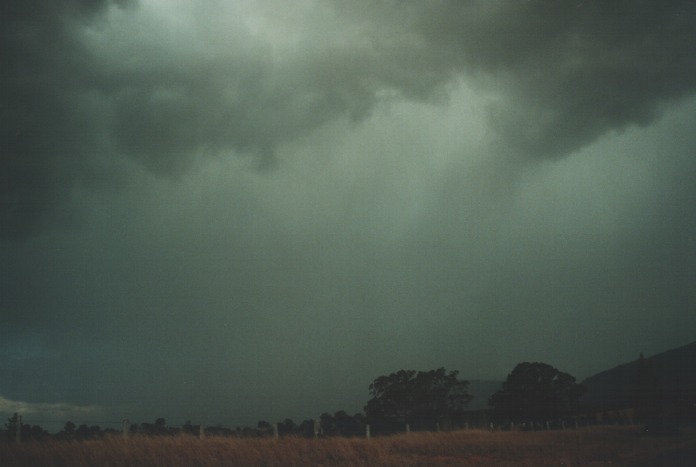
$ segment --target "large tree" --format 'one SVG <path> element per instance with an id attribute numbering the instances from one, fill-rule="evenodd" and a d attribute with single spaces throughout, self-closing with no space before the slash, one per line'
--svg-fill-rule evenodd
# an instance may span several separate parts
<path id="1" fill-rule="evenodd" d="M 372 398 L 364 408 L 369 423 L 379 431 L 401 430 L 407 422 L 414 428 L 434 428 L 436 423 L 457 418 L 461 414 L 472 397 L 468 392 L 468 381 L 458 380 L 456 371 L 447 372 L 444 368 L 429 371 L 401 370 L 386 376 L 378 377 L 369 387 Z"/>
<path id="2" fill-rule="evenodd" d="M 501 389 L 492 395 L 489 400 L 489 404 L 494 408 L 496 414 L 501 418 L 518 422 L 553 420 L 569 416 L 576 410 L 579 399 L 584 391 L 584 387 L 576 383 L 576 379 L 568 373 L 562 372 L 547 364 L 538 362 L 532 363 L 524 362 L 518 364 L 508 376 Z"/>

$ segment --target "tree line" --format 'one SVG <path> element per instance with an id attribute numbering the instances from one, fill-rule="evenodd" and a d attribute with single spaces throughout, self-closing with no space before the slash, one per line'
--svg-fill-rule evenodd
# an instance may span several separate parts
<path id="1" fill-rule="evenodd" d="M 181 426 L 169 426 L 164 418 L 157 418 L 153 423 L 147 422 L 127 424 L 127 433 L 149 436 L 173 436 L 177 435 L 210 436 L 251 437 L 286 436 L 300 436 L 309 438 L 319 436 L 338 436 L 351 437 L 364 435 L 367 424 L 365 416 L 361 413 L 350 415 L 341 409 L 333 414 L 323 413 L 318 420 L 308 419 L 298 424 L 288 418 L 274 424 L 264 420 L 259 421 L 254 427 L 242 426 L 233 429 L 220 425 L 203 427 L 188 420 Z M 16 413 L 8 419 L 0 431 L 0 440 L 40 441 L 49 439 L 64 440 L 88 440 L 124 434 L 122 430 L 85 424 L 77 425 L 71 421 L 65 423 L 63 429 L 53 435 L 40 426 L 23 423 L 21 416 Z"/>
<path id="2" fill-rule="evenodd" d="M 259 436 L 364 436 L 368 425 L 374 434 L 386 434 L 411 430 L 427 430 L 463 428 L 472 416 L 467 406 L 474 397 L 469 392 L 469 381 L 460 379 L 457 371 L 447 371 L 444 367 L 429 371 L 401 370 L 376 378 L 369 386 L 370 398 L 364 407 L 364 413 L 349 414 L 342 409 L 332 414 L 323 412 L 318 420 L 310 419 L 297 424 L 289 418 L 274 424 L 260 420 L 255 427 L 226 428 L 221 426 L 205 427 L 205 435 L 250 437 Z M 578 412 L 580 398 L 585 389 L 573 376 L 544 363 L 521 362 L 517 365 L 507 377 L 501 388 L 488 399 L 491 409 L 484 411 L 491 423 L 541 424 L 569 419 Z M 21 418 L 15 413 L 0 431 L 7 438 L 14 439 L 19 428 L 23 439 L 41 440 L 51 437 L 62 439 L 91 439 L 117 433 L 121 430 L 103 429 L 98 426 L 76 425 L 69 421 L 60 432 L 52 435 L 39 426 L 21 424 Z M 201 427 L 188 421 L 181 427 L 169 427 L 164 418 L 157 418 L 154 423 L 130 424 L 127 432 L 154 436 L 183 434 L 200 435 Z M 649 407 L 651 398 L 657 397 L 650 392 L 654 381 L 642 365 L 637 378 L 636 401 L 640 407 Z M 655 415 L 646 409 L 638 412 L 647 424 Z"/>

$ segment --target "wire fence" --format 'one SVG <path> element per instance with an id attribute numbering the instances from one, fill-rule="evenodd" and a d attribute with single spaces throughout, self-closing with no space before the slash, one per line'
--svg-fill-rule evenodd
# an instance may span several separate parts
<path id="1" fill-rule="evenodd" d="M 627 409 L 584 414 L 557 420 L 532 420 L 524 422 L 494 420 L 490 411 L 469 412 L 467 417 L 456 421 L 446 420 L 412 424 L 403 422 L 372 426 L 360 413 L 350 417 L 344 413 L 339 417 L 339 413 L 332 415 L 324 413 L 321 417 L 302 421 L 299 425 L 289 419 L 274 423 L 259 421 L 255 427 L 241 426 L 231 428 L 221 425 L 192 424 L 189 420 L 180 426 L 169 426 L 163 417 L 150 422 L 132 422 L 127 418 L 119 420 L 112 418 L 78 419 L 67 421 L 43 417 L 34 418 L 15 414 L 0 430 L 5 439 L 15 439 L 18 443 L 23 440 L 51 438 L 92 439 L 108 435 L 120 435 L 126 438 L 135 435 L 167 435 L 188 434 L 203 438 L 207 436 L 276 437 L 291 435 L 309 437 L 341 436 L 370 438 L 374 434 L 410 433 L 414 431 L 438 431 L 475 430 L 506 431 L 514 430 L 525 431 L 557 430 L 576 429 L 587 426 L 604 425 L 634 425 L 634 409 Z"/>

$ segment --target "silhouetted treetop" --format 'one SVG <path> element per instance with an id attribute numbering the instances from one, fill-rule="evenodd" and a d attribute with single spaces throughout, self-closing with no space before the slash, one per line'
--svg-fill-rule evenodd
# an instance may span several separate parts
<path id="1" fill-rule="evenodd" d="M 395 430 L 407 422 L 413 426 L 433 427 L 435 423 L 456 417 L 461 414 L 472 397 L 468 392 L 468 381 L 458 380 L 456 371 L 447 372 L 443 367 L 438 369 L 427 371 L 401 370 L 386 376 L 379 376 L 369 387 L 372 398 L 365 407 L 367 419 L 380 430 Z"/>
<path id="2" fill-rule="evenodd" d="M 499 417 L 520 422 L 557 419 L 565 417 L 573 413 L 577 408 L 578 401 L 584 390 L 583 386 L 576 383 L 576 379 L 568 373 L 562 372 L 547 364 L 538 362 L 532 363 L 524 362 L 518 364 L 508 376 L 501 389 L 492 395 L 489 402 Z"/>

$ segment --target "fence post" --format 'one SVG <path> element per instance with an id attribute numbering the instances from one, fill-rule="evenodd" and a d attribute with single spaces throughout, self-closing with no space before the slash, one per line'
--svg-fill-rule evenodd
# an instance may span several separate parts
<path id="1" fill-rule="evenodd" d="M 370 439 L 370 425 L 368 424 L 366 424 L 366 429 L 365 433 L 366 439 Z"/>
<path id="2" fill-rule="evenodd" d="M 410 424 L 407 423 L 406 426 L 406 434 L 410 434 Z"/>
<path id="3" fill-rule="evenodd" d="M 280 438 L 279 437 L 278 424 L 277 422 L 273 424 L 273 437 L 276 439 Z"/>
<path id="4" fill-rule="evenodd" d="M 319 431 L 320 429 L 319 424 L 319 420 L 315 419 L 313 419 L 313 425 L 314 437 L 317 438 L 319 437 Z"/>
<path id="5" fill-rule="evenodd" d="M 122 431 L 123 439 L 127 441 L 129 429 L 129 421 L 128 419 L 124 419 L 123 421 L 122 419 Z"/>
<path id="6" fill-rule="evenodd" d="M 205 430 L 203 425 L 201 424 L 199 427 L 199 439 L 202 440 L 204 439 L 205 435 Z"/>

